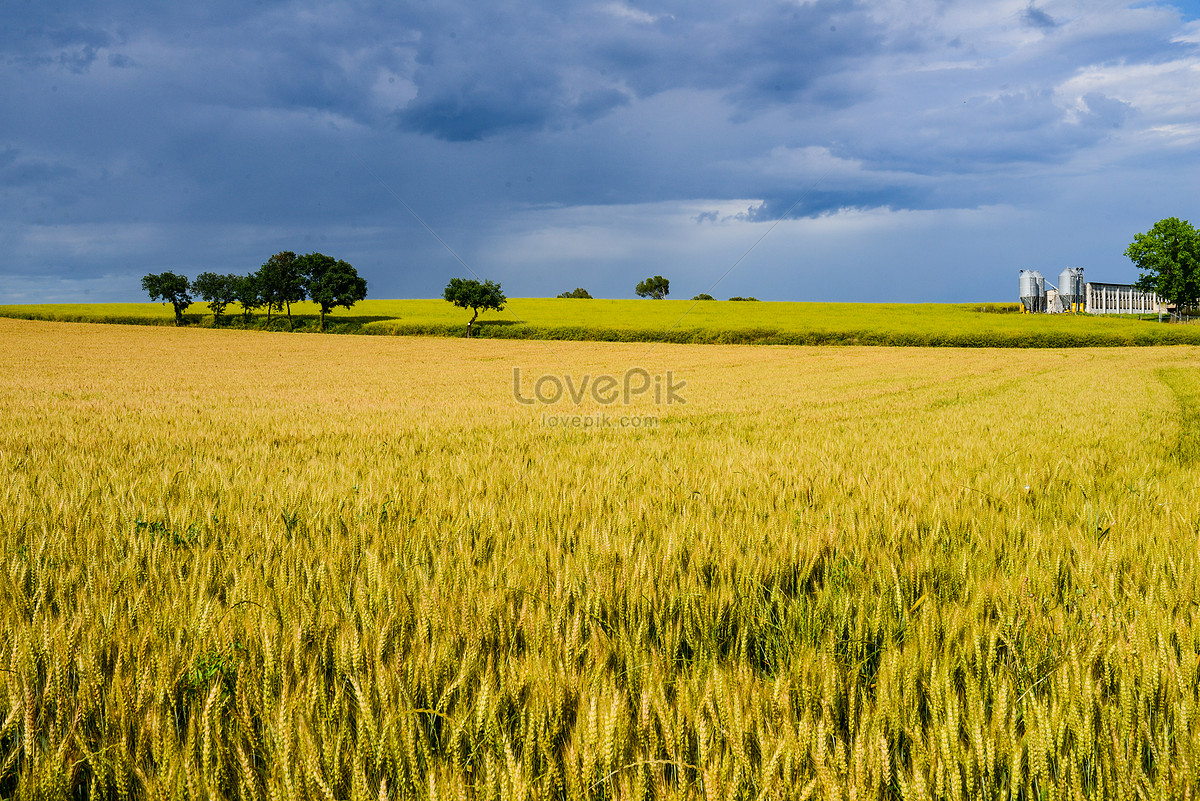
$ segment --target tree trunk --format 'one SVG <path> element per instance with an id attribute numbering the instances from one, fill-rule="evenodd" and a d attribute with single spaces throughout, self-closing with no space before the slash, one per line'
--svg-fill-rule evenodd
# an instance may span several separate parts
<path id="1" fill-rule="evenodd" d="M 323 332 L 325 331 L 325 319 L 326 311 L 322 307 L 320 315 L 320 331 Z"/>
<path id="2" fill-rule="evenodd" d="M 467 338 L 471 338 L 473 333 L 473 326 L 478 316 L 478 310 L 476 309 L 473 316 L 469 322 L 467 328 Z"/>

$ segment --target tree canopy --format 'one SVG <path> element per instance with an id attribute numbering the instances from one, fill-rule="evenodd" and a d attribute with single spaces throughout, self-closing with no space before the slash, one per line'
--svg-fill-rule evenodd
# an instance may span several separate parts
<path id="1" fill-rule="evenodd" d="M 635 289 L 637 295 L 641 297 L 649 297 L 655 299 L 664 299 L 669 293 L 669 280 L 660 275 L 656 275 L 639 282 Z"/>
<path id="2" fill-rule="evenodd" d="M 309 298 L 320 306 L 320 330 L 325 331 L 325 317 L 334 307 L 341 306 L 348 309 L 358 301 L 366 298 L 366 282 L 349 263 L 320 253 L 311 253 L 298 258 L 297 263 L 305 281 Z"/>
<path id="3" fill-rule="evenodd" d="M 290 326 L 292 322 L 290 303 L 304 301 L 306 295 L 305 278 L 300 268 L 299 259 L 293 251 L 283 251 L 273 255 L 264 263 L 256 274 L 262 301 L 267 309 L 268 325 L 270 321 L 271 310 L 280 311 L 286 310 Z"/>
<path id="4" fill-rule="evenodd" d="M 444 290 L 444 299 L 462 308 L 473 310 L 473 315 L 467 326 L 466 337 L 472 336 L 473 326 L 481 311 L 490 310 L 502 310 L 506 301 L 500 285 L 489 280 L 481 282 L 473 279 L 452 278 Z"/>
<path id="5" fill-rule="evenodd" d="M 255 309 L 260 308 L 263 304 L 257 274 L 237 276 L 234 286 L 234 299 L 241 307 L 244 321 L 249 322 Z"/>
<path id="6" fill-rule="evenodd" d="M 149 295 L 152 301 L 160 300 L 164 303 L 171 303 L 174 309 L 176 326 L 182 325 L 184 311 L 192 302 L 190 291 L 191 286 L 189 280 L 184 276 L 169 271 L 158 274 L 148 274 L 142 278 L 142 287 Z"/>
<path id="7" fill-rule="evenodd" d="M 583 288 L 577 288 L 572 291 L 560 293 L 557 297 L 562 298 L 589 299 L 594 299 L 587 290 Z"/>
<path id="8" fill-rule="evenodd" d="M 214 317 L 214 325 L 220 325 L 220 319 L 229 303 L 237 299 L 238 282 L 242 277 L 232 274 L 219 275 L 213 272 L 203 272 L 197 276 L 191 285 L 192 289 L 202 300 L 206 301 Z"/>
<path id="9" fill-rule="evenodd" d="M 1200 299 L 1200 232 L 1187 221 L 1172 217 L 1158 221 L 1148 233 L 1138 233 L 1124 254 L 1137 266 L 1141 273 L 1136 285 L 1141 290 L 1154 292 L 1174 305 L 1177 311 L 1187 307 L 1195 307 Z"/>

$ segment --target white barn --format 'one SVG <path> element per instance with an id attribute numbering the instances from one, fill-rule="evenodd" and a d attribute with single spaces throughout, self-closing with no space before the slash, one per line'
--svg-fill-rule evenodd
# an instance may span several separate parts
<path id="1" fill-rule="evenodd" d="M 1145 292 L 1129 284 L 1119 284 L 1088 282 L 1085 286 L 1085 301 L 1084 310 L 1091 314 L 1129 314 L 1158 313 L 1167 311 L 1165 302 L 1153 292 Z"/>

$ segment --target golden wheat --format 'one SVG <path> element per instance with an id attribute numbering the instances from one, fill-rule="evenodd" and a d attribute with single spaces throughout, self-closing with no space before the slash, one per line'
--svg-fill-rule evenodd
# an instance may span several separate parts
<path id="1" fill-rule="evenodd" d="M 1196 348 L 1054 351 L 705 347 L 296 336 L 214 330 L 149 329 L 0 320 L 0 621 L 0 797 L 607 799 L 764 798 L 1194 797 L 1200 790 L 1198 572 L 1200 383 Z M 684 404 L 570 402 L 528 406 L 513 399 L 513 367 L 527 376 L 619 376 L 632 366 L 687 381 Z M 655 418 L 646 427 L 551 428 L 552 416 Z"/>

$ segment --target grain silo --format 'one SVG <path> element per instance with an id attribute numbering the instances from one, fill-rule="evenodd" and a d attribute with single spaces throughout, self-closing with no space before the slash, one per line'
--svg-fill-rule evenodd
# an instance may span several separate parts
<path id="1" fill-rule="evenodd" d="M 1064 311 L 1080 311 L 1084 298 L 1084 291 L 1083 268 L 1066 268 L 1059 275 L 1058 295 Z"/>
<path id="2" fill-rule="evenodd" d="M 1046 298 L 1044 277 L 1037 270 L 1020 270 L 1020 299 L 1023 305 L 1025 313 L 1037 313 L 1046 311 Z"/>

